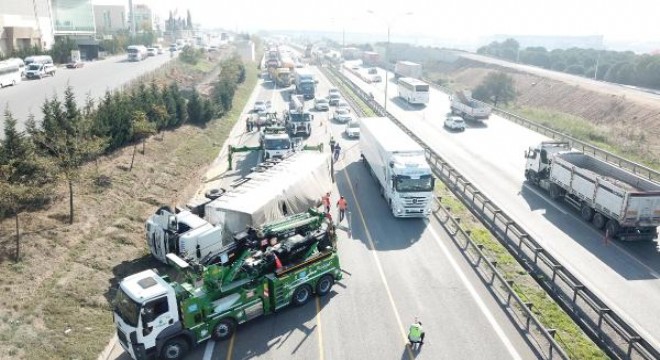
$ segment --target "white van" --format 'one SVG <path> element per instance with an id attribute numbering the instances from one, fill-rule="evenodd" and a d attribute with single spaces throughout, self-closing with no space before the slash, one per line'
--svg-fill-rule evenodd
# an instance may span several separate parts
<path id="1" fill-rule="evenodd" d="M 24 77 L 25 75 L 25 69 L 26 65 L 24 61 L 22 59 L 18 58 L 10 58 L 4 61 L 7 63 L 9 63 L 14 64 L 18 66 L 20 71 L 21 77 Z"/>

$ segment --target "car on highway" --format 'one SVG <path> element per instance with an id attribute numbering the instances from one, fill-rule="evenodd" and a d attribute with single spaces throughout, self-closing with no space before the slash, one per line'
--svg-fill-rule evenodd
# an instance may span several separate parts
<path id="1" fill-rule="evenodd" d="M 464 119 L 458 116 L 447 116 L 444 122 L 444 127 L 450 130 L 457 131 L 464 131 L 465 129 L 465 123 Z"/>
<path id="2" fill-rule="evenodd" d="M 320 111 L 328 111 L 330 108 L 329 100 L 326 98 L 322 97 L 320 98 L 316 98 L 314 101 L 314 106 L 315 110 Z"/>
<path id="3" fill-rule="evenodd" d="M 52 64 L 31 63 L 33 64 L 28 65 L 25 72 L 26 78 L 31 79 L 40 79 L 47 75 L 54 76 L 56 71 L 56 67 Z"/>
<path id="4" fill-rule="evenodd" d="M 271 102 L 267 100 L 257 100 L 254 105 L 253 110 L 253 111 L 258 113 L 261 112 L 265 112 L 269 110 L 271 106 Z"/>
<path id="5" fill-rule="evenodd" d="M 359 138 L 360 134 L 360 127 L 359 123 L 357 119 L 354 119 L 349 122 L 346 126 L 345 131 L 346 136 L 350 138 Z"/>
<path id="6" fill-rule="evenodd" d="M 353 120 L 353 116 L 351 114 L 350 110 L 343 108 L 336 108 L 333 114 L 333 118 L 336 122 L 343 123 L 348 123 Z"/>
<path id="7" fill-rule="evenodd" d="M 84 66 L 84 64 L 83 62 L 79 60 L 74 60 L 76 61 L 72 61 L 68 63 L 67 63 L 66 67 L 71 69 L 80 68 Z"/>
<path id="8" fill-rule="evenodd" d="M 156 56 L 158 52 L 157 48 L 153 47 L 149 47 L 148 49 L 147 47 L 147 55 L 150 56 Z"/>
<path id="9" fill-rule="evenodd" d="M 350 112 L 351 110 L 350 106 L 345 100 L 341 99 L 340 99 L 336 105 L 336 108 L 339 109 L 345 109 L 349 111 Z"/>

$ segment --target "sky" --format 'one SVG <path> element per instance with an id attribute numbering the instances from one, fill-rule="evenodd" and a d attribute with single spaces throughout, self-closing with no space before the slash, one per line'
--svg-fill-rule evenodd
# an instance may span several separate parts
<path id="1" fill-rule="evenodd" d="M 169 10 L 176 9 L 182 17 L 189 8 L 194 22 L 205 28 L 222 28 L 241 31 L 272 30 L 305 30 L 374 33 L 374 41 L 385 40 L 389 23 L 392 35 L 423 35 L 447 39 L 473 41 L 478 38 L 497 34 L 520 35 L 552 35 L 556 36 L 603 35 L 606 41 L 660 41 L 660 0 L 555 0 L 551 1 L 529 0 L 409 0 L 403 1 L 381 0 L 285 0 L 281 2 L 269 0 L 218 1 L 214 0 L 134 0 L 134 3 L 146 3 L 163 18 L 167 18 Z M 128 0 L 92 0 L 96 4 L 128 4 Z"/>

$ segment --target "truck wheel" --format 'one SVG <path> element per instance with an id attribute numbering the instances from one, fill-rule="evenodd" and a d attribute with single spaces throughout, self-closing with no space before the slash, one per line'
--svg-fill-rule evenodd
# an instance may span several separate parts
<path id="1" fill-rule="evenodd" d="M 619 224 L 618 221 L 614 220 L 615 219 L 611 219 L 607 222 L 606 226 L 606 230 L 610 238 L 616 237 L 620 230 L 621 229 Z"/>
<path id="2" fill-rule="evenodd" d="M 596 212 L 593 217 L 592 222 L 595 227 L 599 229 L 601 229 L 606 225 L 607 219 L 605 216 L 600 213 Z"/>
<path id="3" fill-rule="evenodd" d="M 310 299 L 311 295 L 311 289 L 309 285 L 300 285 L 294 292 L 292 299 L 292 304 L 296 306 L 301 306 L 303 305 Z"/>
<path id="4" fill-rule="evenodd" d="M 330 275 L 325 275 L 321 277 L 317 283 L 316 288 L 316 294 L 319 296 L 324 296 L 328 294 L 334 282 L 334 278 Z"/>
<path id="5" fill-rule="evenodd" d="M 173 360 L 179 360 L 184 358 L 187 354 L 189 350 L 189 345 L 184 339 L 180 338 L 174 338 L 169 340 L 168 340 L 162 348 L 160 354 L 160 359 Z"/>
<path id="6" fill-rule="evenodd" d="M 594 212 L 592 208 L 588 205 L 586 204 L 582 205 L 582 206 L 580 211 L 582 219 L 587 222 L 591 222 L 593 218 L 594 214 Z"/>
<path id="7" fill-rule="evenodd" d="M 227 339 L 231 337 L 234 333 L 237 325 L 235 320 L 230 318 L 226 318 L 219 321 L 216 325 L 213 330 L 212 335 L 213 340 L 218 341 L 222 341 Z"/>

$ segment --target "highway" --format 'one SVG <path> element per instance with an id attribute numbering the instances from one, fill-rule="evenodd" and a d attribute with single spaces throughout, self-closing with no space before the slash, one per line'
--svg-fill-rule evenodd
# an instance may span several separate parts
<path id="1" fill-rule="evenodd" d="M 351 215 L 340 226 L 339 250 L 344 277 L 325 298 L 316 298 L 300 308 L 288 308 L 282 312 L 241 325 L 231 340 L 219 343 L 211 341 L 195 349 L 188 359 L 422 359 L 531 359 L 537 357 L 524 338 L 513 326 L 505 313 L 495 301 L 435 219 L 394 219 L 380 196 L 373 180 L 359 160 L 358 142 L 342 136 L 344 125 L 334 123 L 329 118 L 330 112 L 314 112 L 312 136 L 306 142 L 311 145 L 328 141 L 331 133 L 342 145 L 343 153 L 336 165 L 336 188 L 333 192 L 333 212 L 339 193 L 347 198 Z M 281 114 L 287 97 L 282 90 L 274 90 L 270 81 L 258 85 L 240 119 L 244 119 L 256 99 L 272 99 L 274 108 Z M 423 322 L 427 335 L 425 343 L 420 350 L 412 352 L 406 345 L 407 328 L 416 315 Z M 256 145 L 257 133 L 246 134 L 244 122 L 239 120 L 230 138 L 233 144 Z M 254 165 L 257 156 L 249 155 L 236 159 L 242 169 Z M 320 79 L 316 93 L 326 95 L 331 84 L 317 73 Z M 112 358 L 127 359 L 118 350 Z"/>
<path id="2" fill-rule="evenodd" d="M 657 348 L 660 348 L 660 324 L 657 320 L 657 314 L 660 309 L 660 256 L 656 242 L 625 243 L 604 241 L 603 234 L 581 220 L 578 213 L 564 204 L 552 201 L 545 193 L 524 183 L 524 164 L 523 152 L 530 146 L 547 139 L 539 134 L 494 115 L 482 124 L 470 124 L 464 133 L 452 133 L 443 128 L 444 115 L 449 111 L 448 95 L 432 88 L 428 106 L 411 106 L 397 98 L 397 85 L 390 81 L 386 97 L 383 83 L 367 84 L 347 71 L 341 71 L 363 89 L 374 94 L 376 100 L 382 105 L 387 97 L 389 111 L 514 219 L 545 248 L 609 305 L 621 315 Z M 385 77 L 385 71 L 380 68 L 381 76 Z M 393 74 L 389 73 L 388 77 L 392 80 Z"/>
<path id="3" fill-rule="evenodd" d="M 125 55 L 114 56 L 103 60 L 88 62 L 81 68 L 71 69 L 59 66 L 54 77 L 45 77 L 41 79 L 29 80 L 25 79 L 15 86 L 7 87 L 0 89 L 0 108 L 3 114 L 7 105 L 18 121 L 20 129 L 31 112 L 38 121 L 42 119 L 41 107 L 46 98 L 52 98 L 55 94 L 62 100 L 67 84 L 72 87 L 76 96 L 78 104 L 83 104 L 88 94 L 95 99 L 102 97 L 107 90 L 114 90 L 134 79 L 166 63 L 171 59 L 169 54 L 163 54 L 150 57 L 140 62 L 128 62 Z M 0 133 L 4 127 L 3 122 L 0 122 Z"/>

